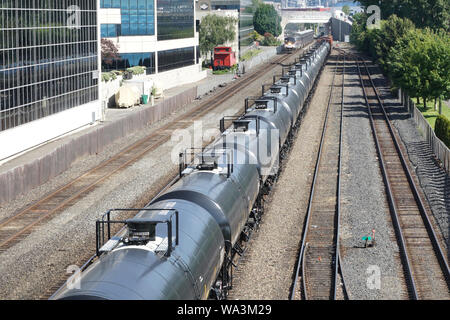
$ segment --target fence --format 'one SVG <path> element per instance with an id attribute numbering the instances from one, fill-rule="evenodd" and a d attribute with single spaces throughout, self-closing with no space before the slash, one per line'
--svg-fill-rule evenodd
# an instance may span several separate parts
<path id="1" fill-rule="evenodd" d="M 165 99 L 154 106 L 141 109 L 115 121 L 100 125 L 82 135 L 72 139 L 66 143 L 59 146 L 51 152 L 26 164 L 17 167 L 0 174 L 0 204 L 14 199 L 19 195 L 23 194 L 44 183 L 68 169 L 73 162 L 82 156 L 95 154 L 101 151 L 108 145 L 118 139 L 126 136 L 131 133 L 167 117 L 171 114 L 194 100 L 197 95 L 197 87 L 193 87 L 175 96 Z"/>
<path id="2" fill-rule="evenodd" d="M 448 174 L 450 171 L 450 151 L 448 147 L 436 136 L 434 131 L 420 111 L 417 108 L 414 102 L 401 90 L 400 96 L 402 105 L 406 107 L 410 115 L 414 120 L 417 126 L 420 130 L 422 134 L 431 148 L 434 154 L 441 162 L 443 167 Z"/>

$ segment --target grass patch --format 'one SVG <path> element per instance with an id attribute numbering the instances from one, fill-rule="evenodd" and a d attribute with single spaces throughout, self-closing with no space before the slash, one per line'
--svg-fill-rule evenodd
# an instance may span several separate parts
<path id="1" fill-rule="evenodd" d="M 412 99 L 416 104 L 416 105 L 419 110 L 423 115 L 433 129 L 434 131 L 436 119 L 437 118 L 439 114 L 438 109 L 439 111 L 439 107 L 437 105 L 437 111 L 434 110 L 434 100 L 432 101 L 428 101 L 427 104 L 428 108 L 424 108 L 423 103 L 417 105 L 417 100 L 418 99 L 414 98 Z M 450 108 L 446 105 L 444 101 L 442 101 L 442 115 L 443 115 L 448 119 L 450 119 Z"/>
<path id="2" fill-rule="evenodd" d="M 242 55 L 241 60 L 241 61 L 245 61 L 250 59 L 262 52 L 262 49 L 252 49 L 246 52 L 246 53 Z"/>
<path id="3" fill-rule="evenodd" d="M 221 70 L 216 70 L 212 72 L 215 75 L 219 75 L 232 73 L 232 70 L 230 69 L 225 69 Z"/>

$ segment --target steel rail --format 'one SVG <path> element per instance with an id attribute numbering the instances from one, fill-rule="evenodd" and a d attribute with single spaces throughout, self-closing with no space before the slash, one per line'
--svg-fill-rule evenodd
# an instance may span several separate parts
<path id="1" fill-rule="evenodd" d="M 418 295 L 416 286 L 416 282 L 413 275 L 410 259 L 406 247 L 406 241 L 401 228 L 399 216 L 396 208 L 391 186 L 388 177 L 385 163 L 381 149 L 378 136 L 376 130 L 371 109 L 363 79 L 359 62 L 359 57 L 355 55 L 355 60 L 357 65 L 361 86 L 369 115 L 369 119 L 375 144 L 385 187 L 388 200 L 389 207 L 392 214 L 398 241 L 402 255 L 402 259 L 405 271 L 407 275 L 407 279 L 409 282 L 410 294 L 413 299 L 418 299 Z"/>
<path id="2" fill-rule="evenodd" d="M 373 116 L 371 108 L 363 81 L 360 65 L 358 59 L 361 60 L 381 111 L 400 162 L 404 173 L 418 209 L 430 241 L 446 282 L 448 290 L 450 287 L 450 275 L 448 263 L 432 224 L 429 218 L 424 204 L 420 196 L 417 188 L 404 156 L 392 127 L 384 106 L 366 63 L 362 58 L 357 57 L 358 70 L 366 102 L 369 112 L 372 130 L 380 162 L 381 169 L 386 188 L 390 210 L 393 216 L 399 243 L 403 256 L 403 263 L 406 270 L 408 281 L 409 279 L 410 293 L 412 299 L 419 299 L 419 289 L 413 271 L 414 262 L 408 254 L 408 245 L 403 232 L 393 190 L 388 175 L 383 155 L 374 123 Z"/>
<path id="3" fill-rule="evenodd" d="M 341 100 L 340 130 L 338 162 L 338 174 L 337 178 L 338 182 L 337 193 L 337 201 L 336 224 L 336 234 L 335 232 L 336 244 L 335 272 L 334 277 L 334 290 L 333 299 L 336 300 L 336 289 L 338 278 L 337 280 L 339 269 L 339 263 L 340 259 L 339 250 L 340 240 L 339 242 L 340 228 L 340 210 L 341 188 L 341 178 L 342 156 L 343 134 L 343 122 L 344 102 L 345 72 L 345 68 L 346 58 L 344 53 L 343 60 L 342 82 L 341 95 L 342 99 Z"/>
<path id="4" fill-rule="evenodd" d="M 305 261 L 306 249 L 308 245 L 307 241 L 308 232 L 310 228 L 310 224 L 312 213 L 312 205 L 315 194 L 315 190 L 316 182 L 319 171 L 320 164 L 325 137 L 333 94 L 334 85 L 337 72 L 340 55 L 339 54 L 334 72 L 328 102 L 319 148 L 315 166 L 313 179 L 311 187 L 305 224 L 301 244 L 300 252 L 298 256 L 294 279 L 290 294 L 290 300 L 295 299 L 300 271 L 302 271 L 302 278 L 301 285 L 302 291 L 306 300 L 308 299 L 308 295 L 305 283 Z M 332 279 L 334 282 L 332 292 L 329 297 L 336 298 L 336 293 L 337 275 L 334 274 Z M 338 247 L 336 247 L 334 260 L 335 266 L 335 270 L 337 270 L 338 260 Z M 344 87 L 344 81 L 341 86 Z M 336 202 L 340 202 L 338 198 Z M 340 138 L 342 138 L 342 134 Z M 342 108 L 341 113 L 342 115 Z"/>

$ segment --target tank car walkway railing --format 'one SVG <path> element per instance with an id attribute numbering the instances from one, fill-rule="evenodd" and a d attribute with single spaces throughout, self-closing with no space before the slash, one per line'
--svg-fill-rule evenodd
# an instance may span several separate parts
<path id="1" fill-rule="evenodd" d="M 357 63 L 361 85 L 369 112 L 369 117 L 380 164 L 381 171 L 385 185 L 387 198 L 401 253 L 402 264 L 406 275 L 407 285 L 411 299 L 450 299 L 450 278 L 449 267 L 447 262 L 438 237 L 428 216 L 429 208 L 422 200 L 413 177 L 403 154 L 402 148 L 393 130 L 383 104 L 379 96 L 368 67 L 362 58 L 360 63 L 357 57 Z"/>
<path id="2" fill-rule="evenodd" d="M 345 55 L 340 54 L 337 58 L 322 133 L 309 200 L 305 226 L 302 238 L 300 252 L 297 263 L 293 284 L 291 288 L 290 299 L 331 299 L 335 300 L 337 295 L 339 264 L 339 231 L 340 209 L 340 179 L 342 144 L 342 133 L 345 73 Z M 338 70 L 342 73 L 342 77 L 339 84 L 335 83 Z M 333 90 L 339 86 L 342 90 Z M 297 286 L 300 280 L 301 285 Z M 345 297 L 345 287 L 343 293 Z"/>

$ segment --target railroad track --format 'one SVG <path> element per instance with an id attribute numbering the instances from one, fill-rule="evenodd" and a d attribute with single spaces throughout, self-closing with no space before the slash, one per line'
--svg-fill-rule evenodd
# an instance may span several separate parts
<path id="1" fill-rule="evenodd" d="M 33 204 L 19 211 L 10 217 L 0 222 L 0 253 L 6 250 L 29 235 L 36 226 L 63 209 L 70 206 L 102 184 L 107 178 L 131 165 L 148 153 L 169 140 L 173 131 L 177 129 L 187 128 L 192 123 L 220 105 L 232 96 L 291 56 L 292 55 L 281 55 L 272 61 L 270 67 L 262 67 L 230 85 L 217 95 L 200 104 L 188 113 L 181 115 L 174 120 L 168 123 L 153 133 L 143 138 L 107 160 L 65 185 L 59 188 Z"/>
<path id="2" fill-rule="evenodd" d="M 374 84 L 369 68 L 362 58 L 355 56 L 361 84 L 369 113 L 369 117 L 371 125 L 386 191 L 387 198 L 397 238 L 401 252 L 401 257 L 409 295 L 411 299 L 450 299 L 450 276 L 449 267 L 446 257 L 441 245 L 441 239 L 434 231 L 434 227 L 429 217 L 430 208 L 417 188 L 417 178 L 412 175 L 404 156 L 405 150 L 394 132 L 382 101 Z"/>
<path id="3" fill-rule="evenodd" d="M 323 128 L 309 200 L 305 226 L 302 238 L 301 246 L 294 277 L 294 281 L 291 290 L 290 299 L 325 300 L 336 299 L 339 273 L 339 236 L 340 202 L 340 178 L 342 139 L 342 131 L 344 96 L 345 68 L 345 55 L 340 54 L 337 58 Z M 343 76 L 336 79 L 339 70 Z M 346 297 L 345 285 L 342 293 Z"/>

